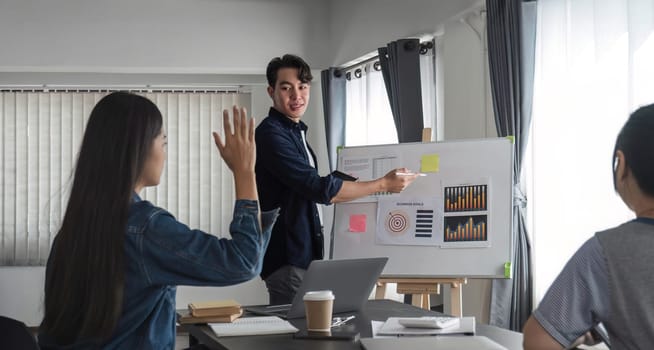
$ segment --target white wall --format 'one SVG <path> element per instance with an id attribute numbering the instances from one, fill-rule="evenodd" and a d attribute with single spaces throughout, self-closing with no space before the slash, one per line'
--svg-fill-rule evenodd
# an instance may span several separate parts
<path id="1" fill-rule="evenodd" d="M 0 267 L 0 309 L 0 315 L 6 316 L 18 319 L 30 326 L 37 326 L 41 320 L 43 300 L 43 288 L 45 277 L 45 267 Z"/>
<path id="2" fill-rule="evenodd" d="M 434 33 L 446 20 L 475 4 L 480 0 L 358 0 L 354 1 L 338 0 L 186 0 L 118 0 L 110 2 L 95 0 L 4 0 L 0 2 L 0 84 L 88 84 L 109 83 L 113 85 L 130 84 L 189 85 L 234 84 L 251 86 L 253 115 L 260 121 L 270 106 L 262 74 L 270 58 L 288 52 L 300 54 L 316 69 L 345 63 L 399 38 Z M 444 102 L 446 139 L 489 136 L 483 97 L 479 47 L 461 22 L 446 23 L 443 40 L 445 45 Z M 44 271 L 43 267 L 0 267 L 0 314 L 20 319 L 33 327 L 41 320 Z M 191 300 L 234 298 L 245 304 L 266 303 L 267 295 L 264 284 L 258 279 L 233 287 L 216 288 L 180 287 L 178 291 L 178 307 L 184 307 Z M 323 174 L 328 170 L 319 71 L 315 69 L 311 102 L 304 119 L 310 127 L 308 138 L 318 155 L 318 164 Z M 476 315 L 485 321 L 483 298 L 488 296 L 487 287 L 472 280 L 464 289 L 464 313 Z M 325 209 L 326 232 L 330 232 L 332 207 Z M 74 72 L 60 74 L 30 72 Z M 103 74 L 117 72 L 138 74 Z"/>
<path id="3" fill-rule="evenodd" d="M 325 2 L 320 0 L 116 0 L 109 1 L 90 0 L 3 0 L 0 4 L 0 71 L 80 71 L 103 72 L 163 72 L 168 73 L 189 72 L 212 73 L 261 73 L 271 57 L 287 52 L 299 54 L 318 67 L 323 65 L 325 49 L 318 38 L 326 31 Z"/>
<path id="4" fill-rule="evenodd" d="M 442 44 L 443 74 L 443 103 L 444 118 L 443 123 L 445 140 L 489 137 L 496 137 L 496 131 L 492 111 L 491 98 L 488 77 L 488 61 L 485 46 L 484 17 L 476 11 L 458 20 L 449 21 L 445 23 L 441 40 Z"/>
<path id="5" fill-rule="evenodd" d="M 476 4 L 481 0 L 405 0 L 401 1 L 393 0 L 333 0 L 331 8 L 330 34 L 329 38 L 332 55 L 330 65 L 340 65 L 385 46 L 388 42 L 407 37 L 414 37 L 418 35 L 435 33 L 443 22 Z"/>
<path id="6" fill-rule="evenodd" d="M 443 90 L 442 106 L 443 116 L 443 134 L 445 140 L 475 138 L 496 137 L 496 132 L 489 85 L 488 73 L 488 61 L 485 49 L 485 17 L 481 9 L 454 20 L 446 22 L 443 27 L 443 34 L 440 39 L 442 44 Z M 462 288 L 463 294 L 463 313 L 467 316 L 475 316 L 477 320 L 486 323 L 489 319 L 489 309 L 491 285 L 491 279 L 469 279 L 467 285 Z"/>
<path id="7" fill-rule="evenodd" d="M 38 326 L 41 322 L 43 311 L 43 292 L 45 276 L 45 267 L 0 267 L 0 314 L 6 316 L 21 320 L 29 326 Z M 244 304 L 266 304 L 268 299 L 265 286 L 259 277 L 248 282 L 230 287 L 179 287 L 177 294 L 177 308 L 185 308 L 190 301 L 197 301 L 223 299 L 235 299 Z"/>

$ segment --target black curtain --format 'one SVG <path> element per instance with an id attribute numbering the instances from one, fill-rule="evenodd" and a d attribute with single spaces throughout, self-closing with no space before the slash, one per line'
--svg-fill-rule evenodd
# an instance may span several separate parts
<path id="1" fill-rule="evenodd" d="M 391 42 L 387 46 L 378 49 L 379 56 L 382 72 L 393 115 L 399 142 L 420 142 L 422 138 L 423 121 L 419 53 L 420 49 L 420 43 L 418 39 L 402 39 Z"/>
<path id="2" fill-rule="evenodd" d="M 321 79 L 326 138 L 329 162 L 331 171 L 335 170 L 337 166 L 337 148 L 344 145 L 345 141 L 345 125 L 346 103 L 346 81 L 344 75 L 341 71 L 336 68 L 330 68 L 321 72 Z"/>
<path id="3" fill-rule="evenodd" d="M 528 18 L 527 27 L 523 27 L 522 0 L 486 0 L 487 14 L 488 48 L 491 88 L 496 125 L 499 136 L 513 136 L 514 144 L 514 163 L 513 240 L 514 252 L 512 269 L 513 275 L 512 279 L 493 279 L 490 312 L 490 324 L 517 331 L 521 330 L 532 310 L 532 292 L 531 249 L 524 218 L 525 214 L 526 199 L 521 181 L 521 168 L 524 152 L 526 147 L 531 116 L 535 30 L 535 16 Z"/>

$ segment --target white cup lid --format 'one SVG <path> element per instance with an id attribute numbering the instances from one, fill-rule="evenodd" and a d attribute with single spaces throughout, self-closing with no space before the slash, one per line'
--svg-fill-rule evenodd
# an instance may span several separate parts
<path id="1" fill-rule="evenodd" d="M 315 301 L 326 300 L 334 300 L 334 295 L 332 291 L 330 290 L 322 290 L 320 291 L 312 291 L 306 292 L 303 298 L 303 300 Z"/>

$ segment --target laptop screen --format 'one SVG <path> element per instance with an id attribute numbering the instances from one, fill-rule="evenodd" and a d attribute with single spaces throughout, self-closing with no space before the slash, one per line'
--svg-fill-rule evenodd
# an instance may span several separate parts
<path id="1" fill-rule="evenodd" d="M 353 311 L 359 311 L 368 298 L 388 259 L 387 257 L 374 258 L 330 260 L 316 260 L 311 263 L 295 296 L 287 318 L 305 318 L 303 297 L 306 292 L 320 290 L 332 290 L 335 297 L 333 309 L 333 313 L 339 313 Z"/>

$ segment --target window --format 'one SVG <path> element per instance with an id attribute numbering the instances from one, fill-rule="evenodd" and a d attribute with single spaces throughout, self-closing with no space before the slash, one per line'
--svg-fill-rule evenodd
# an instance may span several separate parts
<path id="1" fill-rule="evenodd" d="M 0 265 L 31 265 L 44 264 L 64 213 L 73 169 L 86 122 L 93 107 L 108 92 L 44 91 L 37 92 L 21 91 L 0 91 L 0 216 L 2 227 L 0 234 Z M 250 107 L 250 94 L 217 92 L 175 92 L 142 93 L 159 106 L 164 118 L 164 126 L 168 135 L 167 160 L 160 186 L 145 189 L 141 195 L 155 204 L 168 210 L 184 223 L 218 235 L 227 232 L 232 213 L 234 200 L 232 175 L 218 154 L 211 136 L 211 130 L 222 131 L 222 110 L 235 104 Z"/>
<path id="2" fill-rule="evenodd" d="M 381 70 L 377 60 L 350 69 L 346 73 L 346 88 L 345 146 L 356 146 L 389 144 L 398 142 L 393 115 L 388 97 Z M 433 50 L 429 50 L 427 54 L 420 54 L 421 87 L 422 99 L 423 123 L 425 128 L 432 128 L 432 135 L 435 135 L 436 107 L 436 92 L 434 56 Z"/>
<path id="3" fill-rule="evenodd" d="M 378 59 L 356 66 L 346 71 L 346 105 L 345 146 L 354 146 L 398 143 L 398 138 L 388 97 L 380 65 Z M 423 127 L 432 129 L 432 140 L 436 134 L 435 126 L 436 122 L 436 83 L 435 50 L 428 48 L 420 56 L 421 86 L 423 117 Z M 426 37 L 422 40 L 432 40 Z"/>
<path id="4" fill-rule="evenodd" d="M 654 70 L 651 63 L 654 59 L 654 27 L 651 21 L 639 14 L 651 12 L 651 4 L 636 1 L 618 2 L 572 2 L 564 0 L 538 2 L 538 24 L 534 107 L 530 150 L 525 161 L 533 163 L 533 170 L 526 178 L 531 183 L 529 195 L 533 230 L 535 301 L 539 301 L 572 254 L 597 231 L 613 227 L 634 217 L 613 189 L 612 174 L 612 154 L 616 136 L 629 114 L 640 105 L 654 102 Z"/>
<path id="5" fill-rule="evenodd" d="M 398 139 L 388 98 L 381 71 L 375 69 L 374 61 L 351 70 L 346 73 L 346 77 L 350 77 L 346 82 L 346 111 L 345 146 L 353 146 L 398 143 Z"/>

